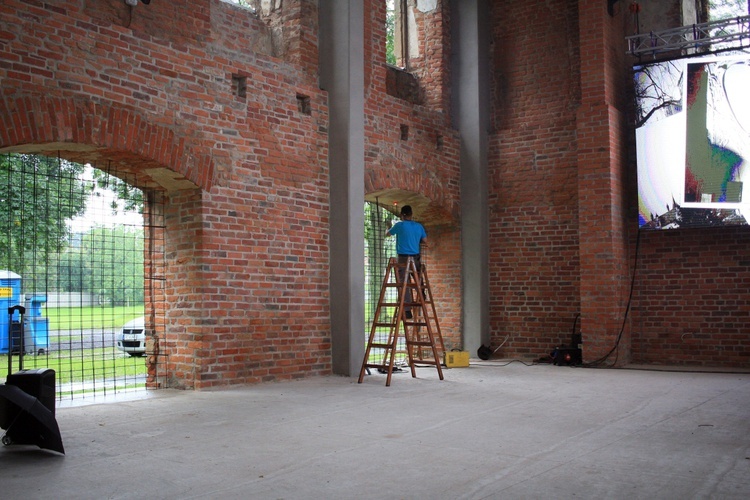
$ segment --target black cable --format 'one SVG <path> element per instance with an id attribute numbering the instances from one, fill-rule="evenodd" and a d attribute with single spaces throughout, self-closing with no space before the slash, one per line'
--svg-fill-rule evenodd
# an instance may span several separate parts
<path id="1" fill-rule="evenodd" d="M 614 351 L 617 353 L 612 364 L 605 366 L 607 368 L 615 365 L 619 356 L 618 348 L 625 328 L 631 305 L 634 289 L 639 252 L 641 231 L 639 227 L 637 233 L 636 246 L 635 251 L 633 271 L 631 280 L 629 296 L 624 315 L 623 322 L 615 343 L 611 350 L 605 355 L 591 363 L 583 364 L 582 367 L 595 368 L 600 367 Z"/>
<path id="2" fill-rule="evenodd" d="M 503 367 L 507 366 L 513 363 L 520 363 L 528 367 L 540 365 L 545 364 L 549 364 L 547 363 L 541 363 L 537 361 L 534 361 L 530 363 L 528 363 L 522 360 L 518 359 L 513 359 L 508 361 L 501 364 L 495 362 L 491 363 L 492 366 Z M 489 366 L 487 365 L 481 365 L 484 366 Z"/>

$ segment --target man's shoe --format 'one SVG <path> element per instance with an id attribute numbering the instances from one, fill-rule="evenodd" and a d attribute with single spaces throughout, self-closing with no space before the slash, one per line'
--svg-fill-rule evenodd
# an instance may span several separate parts
<path id="1" fill-rule="evenodd" d="M 412 319 L 413 317 L 412 311 L 408 310 L 406 311 L 405 312 L 405 317 L 408 319 Z"/>

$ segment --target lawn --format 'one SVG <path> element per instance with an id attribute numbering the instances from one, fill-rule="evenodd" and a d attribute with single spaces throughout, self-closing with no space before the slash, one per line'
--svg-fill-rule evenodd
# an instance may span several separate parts
<path id="1" fill-rule="evenodd" d="M 50 368 L 56 371 L 56 381 L 61 384 L 97 379 L 125 379 L 146 374 L 145 357 L 132 357 L 119 351 L 113 347 L 85 349 L 75 351 L 56 351 L 41 355 L 26 355 L 23 360 L 25 369 L 44 368 Z M 8 360 L 8 355 L 4 354 L 0 356 L 0 376 L 3 380 L 7 374 Z M 13 372 L 17 371 L 19 366 L 18 355 L 13 355 Z"/>
<path id="2" fill-rule="evenodd" d="M 81 348 L 72 350 L 64 348 L 64 344 L 70 340 L 70 336 L 56 334 L 50 337 L 51 347 L 46 354 L 36 355 L 25 355 L 23 361 L 25 369 L 48 368 L 55 370 L 57 384 L 77 384 L 92 380 L 105 381 L 117 380 L 116 387 L 135 385 L 135 377 L 146 374 L 145 357 L 131 357 L 111 346 L 105 347 Z M 144 314 L 144 305 L 136 306 L 116 306 L 60 307 L 44 307 L 41 315 L 49 320 L 48 332 L 66 331 L 71 332 L 82 332 L 88 330 L 103 330 L 116 331 L 127 322 Z M 0 357 L 0 380 L 4 380 L 8 370 L 8 355 L 3 353 Z M 12 371 L 19 370 L 19 359 L 14 354 Z"/>
<path id="3" fill-rule="evenodd" d="M 144 305 L 134 306 L 98 306 L 45 308 L 43 314 L 49 321 L 49 331 L 64 330 L 78 330 L 98 328 L 119 328 L 130 320 L 144 315 Z"/>

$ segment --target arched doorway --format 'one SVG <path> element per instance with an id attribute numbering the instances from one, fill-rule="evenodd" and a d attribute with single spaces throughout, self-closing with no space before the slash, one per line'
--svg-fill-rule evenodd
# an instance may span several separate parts
<path id="1" fill-rule="evenodd" d="M 96 165 L 75 163 L 58 156 L 11 153 L 0 154 L 0 194 L 3 199 L 0 215 L 0 267 L 4 272 L 3 290 L 8 291 L 6 302 L 26 307 L 25 315 L 15 314 L 0 326 L 0 335 L 7 339 L 0 343 L 0 377 L 8 369 L 7 356 L 11 356 L 15 370 L 23 360 L 23 368 L 53 368 L 56 373 L 56 394 L 61 401 L 116 394 L 157 386 L 151 353 L 154 348 L 153 338 L 165 334 L 163 315 L 163 195 L 156 189 L 141 190 L 121 179 L 113 169 L 101 170 Z"/>

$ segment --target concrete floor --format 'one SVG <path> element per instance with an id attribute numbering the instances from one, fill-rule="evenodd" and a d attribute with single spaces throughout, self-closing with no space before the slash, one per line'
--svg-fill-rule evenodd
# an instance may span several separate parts
<path id="1" fill-rule="evenodd" d="M 331 377 L 207 392 L 158 391 L 144 398 L 113 403 L 57 408 L 66 456 L 26 446 L 7 446 L 0 449 L 0 497 L 4 499 L 36 498 L 98 498 L 420 499 L 551 498 L 750 498 L 750 373 L 688 373 L 635 370 L 604 370 L 472 361 L 472 367 L 444 370 L 445 381 L 438 381 L 434 367 L 418 369 L 418 379 L 412 379 L 408 371 L 394 375 L 391 387 L 384 387 L 385 375 L 370 374 L 361 385 L 349 378 Z"/>

